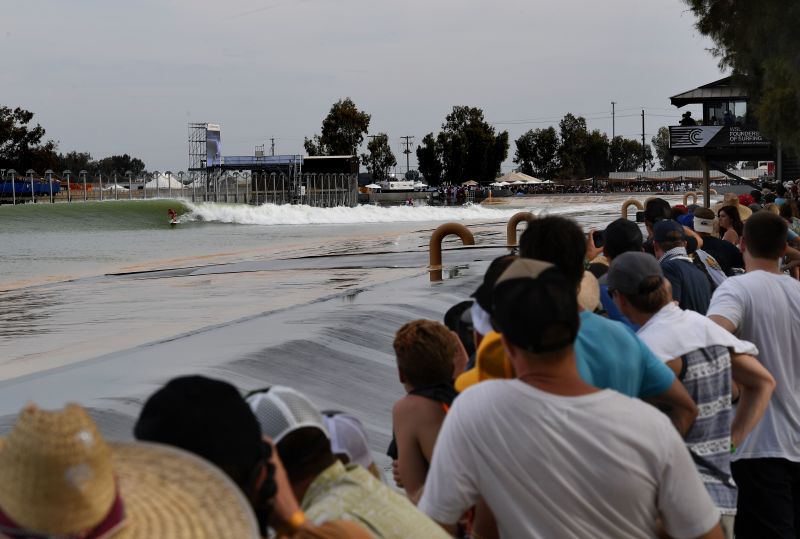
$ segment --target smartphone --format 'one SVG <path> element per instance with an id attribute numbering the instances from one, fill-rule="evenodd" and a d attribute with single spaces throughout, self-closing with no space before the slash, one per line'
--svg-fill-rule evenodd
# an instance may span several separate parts
<path id="1" fill-rule="evenodd" d="M 636 221 L 637 223 L 641 223 L 645 222 L 645 215 L 644 211 L 637 211 L 636 214 Z"/>
<path id="2" fill-rule="evenodd" d="M 605 238 L 605 230 L 601 230 L 593 232 L 593 243 L 596 248 L 601 248 L 604 246 Z"/>

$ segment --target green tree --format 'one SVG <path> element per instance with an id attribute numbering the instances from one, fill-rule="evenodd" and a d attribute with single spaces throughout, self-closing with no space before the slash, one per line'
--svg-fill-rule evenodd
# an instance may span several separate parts
<path id="1" fill-rule="evenodd" d="M 552 126 L 544 129 L 529 130 L 515 141 L 516 148 L 514 162 L 520 165 L 520 170 L 524 173 L 545 179 L 552 179 L 559 168 L 558 156 L 559 140 L 556 130 Z"/>
<path id="2" fill-rule="evenodd" d="M 71 151 L 64 154 L 58 154 L 58 165 L 57 172 L 60 172 L 64 170 L 70 170 L 76 174 L 81 170 L 93 171 L 94 167 L 93 165 L 92 156 L 87 152 L 81 152 Z"/>
<path id="3" fill-rule="evenodd" d="M 314 135 L 312 139 L 305 137 L 304 140 L 304 146 L 306 153 L 310 156 L 318 156 L 325 155 L 325 151 L 322 146 L 319 135 Z"/>
<path id="4" fill-rule="evenodd" d="M 437 144 L 440 148 L 444 179 L 452 183 L 459 183 L 471 179 L 479 181 L 490 182 L 495 178 L 508 154 L 508 135 L 506 131 L 496 134 L 495 129 L 485 121 L 482 110 L 476 107 L 454 106 L 452 112 L 446 116 L 445 121 L 442 125 L 442 130 L 437 137 Z"/>
<path id="5" fill-rule="evenodd" d="M 145 164 L 141 159 L 133 157 L 127 154 L 121 155 L 113 155 L 92 163 L 90 166 L 94 173 L 101 173 L 105 176 L 110 176 L 115 172 L 119 175 L 124 175 L 126 171 L 130 170 L 135 176 L 146 170 Z"/>
<path id="6" fill-rule="evenodd" d="M 407 181 L 415 181 L 413 182 L 419 181 L 420 177 L 420 173 L 416 170 L 411 169 L 406 172 L 404 176 Z"/>
<path id="7" fill-rule="evenodd" d="M 51 140 L 44 143 L 41 142 L 45 134 L 44 128 L 38 124 L 30 126 L 34 113 L 18 107 L 14 109 L 4 106 L 0 108 L 0 168 L 15 168 L 19 173 L 31 168 L 41 173 L 45 168 L 52 168 L 57 161 L 56 148 L 56 143 Z"/>
<path id="8" fill-rule="evenodd" d="M 442 150 L 433 134 L 429 133 L 422 139 L 422 143 L 417 147 L 416 152 L 419 172 L 423 175 L 427 184 L 433 186 L 437 186 L 441 184 L 443 171 L 442 160 Z"/>
<path id="9" fill-rule="evenodd" d="M 358 109 L 352 100 L 348 97 L 333 104 L 328 114 L 323 121 L 320 135 L 316 135 L 311 139 L 305 138 L 304 146 L 309 155 L 357 155 L 358 148 L 363 141 L 364 136 L 368 131 L 370 120 L 370 115 Z"/>
<path id="10" fill-rule="evenodd" d="M 577 117 L 568 112 L 559 123 L 560 146 L 558 152 L 558 156 L 561 167 L 558 174 L 564 178 L 583 178 L 587 175 L 584 158 L 588 144 L 589 135 L 586 124 L 586 120 L 582 117 Z"/>
<path id="11" fill-rule="evenodd" d="M 587 135 L 583 154 L 583 166 L 586 176 L 607 176 L 610 170 L 609 155 L 609 143 L 607 135 L 598 130 L 594 130 Z"/>
<path id="12" fill-rule="evenodd" d="M 643 151 L 642 144 L 637 140 L 616 136 L 610 143 L 609 153 L 611 170 L 616 171 L 635 171 L 642 167 Z M 652 148 L 648 144 L 644 149 L 645 158 L 650 169 L 654 164 Z M 656 137 L 653 137 L 654 142 Z"/>
<path id="13" fill-rule="evenodd" d="M 388 134 L 380 133 L 372 138 L 367 145 L 367 149 L 369 153 L 362 154 L 361 159 L 374 180 L 380 180 L 385 178 L 390 168 L 396 166 L 397 162 L 389 144 Z"/>
<path id="14" fill-rule="evenodd" d="M 736 80 L 748 90 L 750 111 L 758 121 L 760 130 L 775 140 L 780 140 L 785 147 L 800 150 L 800 86 L 800 36 L 795 23 L 800 20 L 800 3 L 795 0 L 763 0 L 756 2 L 749 0 L 683 0 L 697 17 L 696 26 L 701 33 L 711 38 L 715 44 L 713 52 L 719 59 L 720 69 L 731 68 Z"/>

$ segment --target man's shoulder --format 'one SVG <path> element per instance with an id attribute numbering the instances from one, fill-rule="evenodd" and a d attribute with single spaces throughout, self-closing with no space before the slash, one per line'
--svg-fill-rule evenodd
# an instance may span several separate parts
<path id="1" fill-rule="evenodd" d="M 623 339 L 632 341 L 636 340 L 635 333 L 622 322 L 616 321 L 594 313 L 583 311 L 580 318 L 581 323 L 578 334 L 578 339 L 585 339 L 589 338 L 596 339 L 610 338 L 617 339 Z"/>
<path id="2" fill-rule="evenodd" d="M 460 408 L 464 408 L 468 405 L 479 399 L 492 398 L 497 395 L 506 395 L 516 383 L 516 379 L 508 380 L 501 380 L 485 380 L 471 386 L 464 391 L 453 403 L 453 409 Z"/>
<path id="3" fill-rule="evenodd" d="M 442 412 L 443 410 L 442 403 L 420 395 L 407 394 L 396 402 L 393 408 L 393 413 L 397 414 L 422 413 L 432 413 L 437 411 Z"/>
<path id="4" fill-rule="evenodd" d="M 765 287 L 768 287 L 773 279 L 780 279 L 781 276 L 771 274 L 764 271 L 755 271 L 731 277 L 727 279 L 716 289 L 715 294 L 720 293 L 728 293 L 740 299 L 745 295 L 751 296 L 753 300 L 757 301 L 762 295 L 761 293 L 765 291 Z"/>

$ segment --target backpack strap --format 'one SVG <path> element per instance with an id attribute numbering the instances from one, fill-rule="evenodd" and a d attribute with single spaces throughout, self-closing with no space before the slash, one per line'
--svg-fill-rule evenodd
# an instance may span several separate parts
<path id="1" fill-rule="evenodd" d="M 692 264 L 696 267 L 701 270 L 706 277 L 711 287 L 712 294 L 716 290 L 717 286 L 714 280 L 709 273 L 707 268 L 700 257 L 696 253 L 692 253 L 690 257 Z"/>

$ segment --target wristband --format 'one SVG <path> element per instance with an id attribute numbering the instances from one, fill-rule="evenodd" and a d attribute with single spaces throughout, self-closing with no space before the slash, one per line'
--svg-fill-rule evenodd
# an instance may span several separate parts
<path id="1" fill-rule="evenodd" d="M 303 525 L 306 521 L 306 516 L 302 510 L 298 509 L 291 516 L 281 528 L 282 532 L 287 535 L 293 535 L 298 532 Z"/>
<path id="2" fill-rule="evenodd" d="M 733 454 L 735 453 L 737 448 L 736 447 L 733 443 L 732 441 L 730 444 L 730 453 Z"/>

